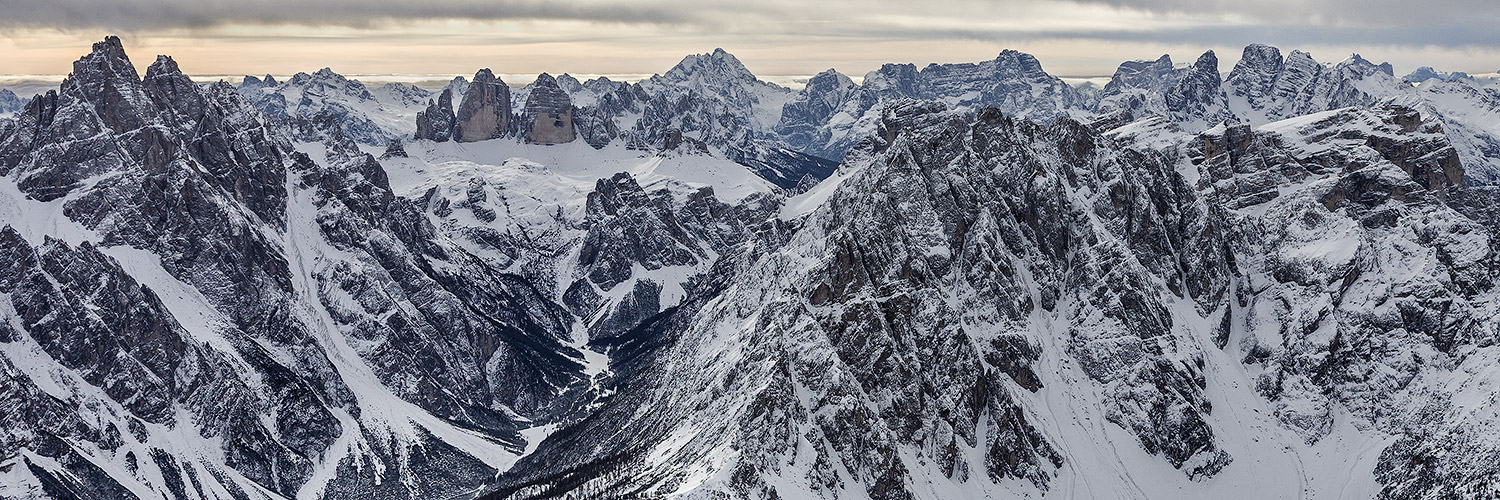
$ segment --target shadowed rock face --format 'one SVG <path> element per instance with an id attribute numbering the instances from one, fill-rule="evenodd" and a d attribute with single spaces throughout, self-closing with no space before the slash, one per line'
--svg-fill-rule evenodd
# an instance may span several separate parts
<path id="1" fill-rule="evenodd" d="M 527 142 L 538 144 L 560 144 L 572 142 L 576 137 L 573 122 L 573 107 L 567 93 L 559 86 L 557 81 L 550 75 L 543 73 L 537 79 L 524 107 L 521 123 Z"/>
<path id="2" fill-rule="evenodd" d="M 1110 82 L 1104 87 L 1103 92 L 1112 93 L 1128 88 L 1148 89 L 1166 84 L 1171 86 L 1179 75 L 1174 71 L 1175 67 L 1169 55 L 1164 55 L 1154 61 L 1128 61 L 1120 64 Z"/>
<path id="3" fill-rule="evenodd" d="M 1107 130 L 1134 120 L 1154 116 L 1160 116 L 1191 132 L 1204 130 L 1232 117 L 1218 70 L 1218 61 L 1213 51 L 1206 51 L 1192 66 L 1178 67 L 1165 55 L 1154 61 L 1130 61 L 1121 64 L 1109 83 L 1100 92 L 1094 122 L 1096 128 Z"/>
<path id="4" fill-rule="evenodd" d="M 1281 51 L 1275 47 L 1257 44 L 1245 47 L 1242 57 L 1223 83 L 1230 97 L 1243 102 L 1242 118 L 1256 124 L 1349 106 L 1366 106 L 1374 103 L 1376 98 L 1360 89 L 1354 81 L 1367 75 L 1355 75 L 1343 70 L 1346 65 L 1369 65 L 1361 59 L 1347 61 L 1336 67 L 1328 67 L 1317 62 L 1306 52 L 1295 50 L 1283 57 Z"/>
<path id="5" fill-rule="evenodd" d="M 452 88 L 444 88 L 439 97 L 433 101 L 429 101 L 428 106 L 424 111 L 418 113 L 417 117 L 415 138 L 443 142 L 453 138 L 456 119 L 452 106 Z"/>
<path id="6" fill-rule="evenodd" d="M 1165 106 L 1170 116 L 1179 121 L 1199 120 L 1206 125 L 1219 123 L 1229 118 L 1229 112 L 1227 108 L 1227 97 L 1223 89 L 1216 54 L 1211 50 L 1201 55 L 1165 95 Z"/>
<path id="7" fill-rule="evenodd" d="M 776 132 L 782 136 L 782 141 L 794 147 L 809 147 L 809 153 L 816 154 L 824 152 L 809 146 L 828 142 L 830 133 L 825 126 L 833 115 L 839 112 L 848 100 L 854 97 L 859 88 L 850 78 L 833 70 L 829 69 L 811 78 L 806 85 L 793 99 L 783 106 Z M 837 156 L 829 154 L 830 159 Z"/>
<path id="8" fill-rule="evenodd" d="M 456 112 L 453 139 L 458 142 L 474 142 L 498 138 L 508 135 L 512 127 L 510 88 L 487 68 L 478 71 L 464 93 L 462 101 Z"/>

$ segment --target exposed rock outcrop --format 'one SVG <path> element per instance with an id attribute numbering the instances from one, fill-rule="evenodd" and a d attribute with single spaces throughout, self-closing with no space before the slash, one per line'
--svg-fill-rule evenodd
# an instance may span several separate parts
<path id="1" fill-rule="evenodd" d="M 520 122 L 525 142 L 537 144 L 560 144 L 572 142 L 577 136 L 574 127 L 574 109 L 568 95 L 559 85 L 555 78 L 543 72 L 538 76 L 528 97 L 522 112 Z"/>
<path id="2" fill-rule="evenodd" d="M 507 136 L 512 131 L 512 120 L 510 88 L 487 68 L 477 72 L 472 82 L 467 85 L 461 103 L 456 111 L 453 132 L 453 139 L 458 142 L 474 142 L 493 139 Z"/>
<path id="3" fill-rule="evenodd" d="M 403 142 L 398 139 L 393 139 L 387 146 L 387 148 L 381 156 L 380 159 L 403 158 L 409 157 L 404 147 Z"/>
<path id="4" fill-rule="evenodd" d="M 426 109 L 417 114 L 415 138 L 443 142 L 454 138 L 456 119 L 452 106 L 452 100 L 451 88 L 445 88 L 435 100 L 430 100 Z"/>

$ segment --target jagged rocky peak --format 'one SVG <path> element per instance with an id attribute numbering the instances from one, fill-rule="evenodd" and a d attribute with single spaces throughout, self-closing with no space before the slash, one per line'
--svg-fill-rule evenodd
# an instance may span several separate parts
<path id="1" fill-rule="evenodd" d="M 848 99 L 859 87 L 849 77 L 831 68 L 812 77 L 787 106 L 810 106 L 814 108 L 823 108 L 822 111 L 828 112 L 835 108 L 843 101 Z M 784 108 L 783 112 L 784 116 L 787 112 Z"/>
<path id="2" fill-rule="evenodd" d="M 1236 66 L 1242 65 L 1256 67 L 1274 66 L 1278 68 L 1283 60 L 1281 50 L 1277 47 L 1260 43 L 1253 43 L 1245 46 L 1242 52 L 1241 60 Z"/>
<path id="3" fill-rule="evenodd" d="M 667 80 L 675 82 L 684 82 L 696 80 L 705 81 L 725 80 L 746 82 L 756 80 L 755 76 L 733 55 L 721 48 L 716 48 L 711 53 L 688 55 L 664 75 Z"/>
<path id="4" fill-rule="evenodd" d="M 24 104 L 18 96 L 8 89 L 0 88 L 0 113 L 5 113 L 19 110 Z"/>
<path id="5" fill-rule="evenodd" d="M 1097 97 L 1080 91 L 1060 79 L 1046 73 L 1036 57 L 1014 50 L 1004 50 L 993 59 L 976 63 L 931 64 L 920 70 L 914 64 L 887 64 L 865 75 L 864 82 L 846 95 L 840 92 L 823 92 L 821 97 L 827 104 L 810 104 L 811 95 L 799 94 L 793 97 L 782 108 L 775 130 L 790 148 L 802 153 L 827 158 L 841 158 L 850 147 L 872 132 L 882 106 L 905 98 L 941 102 L 952 108 L 973 111 L 986 107 L 995 107 L 1008 114 L 1041 120 L 1067 115 L 1082 115 L 1093 111 Z M 816 117 L 803 108 L 826 108 L 829 112 Z M 825 75 L 829 87 L 842 87 L 835 76 Z M 819 82 L 809 82 L 813 92 L 820 92 Z"/>
<path id="6" fill-rule="evenodd" d="M 601 95 L 609 93 L 619 92 L 623 91 L 628 92 L 631 86 L 628 82 L 618 82 L 614 81 L 604 76 L 600 76 L 585 81 L 582 85 L 585 90 Z"/>
<path id="7" fill-rule="evenodd" d="M 1091 125 L 1105 130 L 1147 117 L 1158 116 L 1165 118 L 1177 127 L 1194 131 L 1204 130 L 1230 117 L 1227 107 L 1227 98 L 1223 90 L 1216 55 L 1210 50 L 1201 55 L 1192 65 L 1176 66 L 1167 54 L 1155 60 L 1129 61 L 1122 63 L 1109 83 L 1102 89 Z"/>
<path id="8" fill-rule="evenodd" d="M 1010 77 L 1019 77 L 1032 80 L 1053 80 L 1054 78 L 1044 70 L 1039 60 L 1031 54 L 1011 49 L 1005 49 L 993 60 L 989 62 L 993 71 L 1000 75 Z"/>
<path id="9" fill-rule="evenodd" d="M 1291 92 L 1299 91 L 1312 83 L 1325 69 L 1310 53 L 1300 50 L 1294 50 L 1286 56 L 1283 67 L 1283 72 L 1277 87 L 1279 91 Z"/>
<path id="10" fill-rule="evenodd" d="M 810 78 L 803 90 L 798 94 L 809 95 L 822 95 L 847 93 L 857 86 L 849 77 L 832 68 L 830 68 Z"/>
<path id="11" fill-rule="evenodd" d="M 455 100 L 451 105 L 455 107 L 459 104 L 456 100 L 461 99 L 466 92 L 469 86 L 469 82 L 464 76 L 455 76 L 445 87 L 445 89 L 451 91 L 451 98 Z"/>
<path id="12" fill-rule="evenodd" d="M 557 85 L 570 95 L 586 90 L 584 84 L 568 73 L 564 73 L 555 78 Z"/>
<path id="13" fill-rule="evenodd" d="M 782 104 L 792 93 L 790 89 L 759 80 L 733 55 L 721 49 L 715 49 L 712 53 L 688 55 L 680 63 L 663 75 L 656 75 L 640 84 L 652 94 L 676 95 L 685 91 L 693 95 L 691 99 L 708 108 L 718 107 L 711 102 L 718 99 L 733 116 L 727 118 L 742 121 L 754 128 L 769 129 L 775 125 Z"/>
<path id="14" fill-rule="evenodd" d="M 280 84 L 272 75 L 267 74 L 262 77 L 258 77 L 246 74 L 236 87 L 238 91 L 251 100 L 256 107 L 269 114 L 278 116 L 286 114 L 287 108 L 286 97 L 278 92 Z"/>
<path id="15" fill-rule="evenodd" d="M 1219 70 L 1219 63 L 1214 51 L 1210 50 L 1200 56 L 1193 65 L 1186 69 L 1175 84 L 1165 93 L 1164 102 L 1169 114 L 1176 122 L 1191 125 L 1191 129 L 1203 129 L 1234 118 L 1228 107 L 1228 99 L 1222 85 L 1222 80 Z"/>
<path id="16" fill-rule="evenodd" d="M 1195 60 L 1191 70 L 1195 73 L 1210 73 L 1217 76 L 1219 73 L 1219 63 L 1216 54 L 1213 50 L 1207 50 Z"/>
<path id="17" fill-rule="evenodd" d="M 1421 83 L 1429 80 L 1450 81 L 1455 81 L 1470 78 L 1470 75 L 1464 72 L 1447 72 L 1439 71 L 1430 66 L 1423 66 L 1404 76 L 1404 80 L 1413 83 Z"/>
<path id="18" fill-rule="evenodd" d="M 862 86 L 864 89 L 881 94 L 887 94 L 911 97 L 919 95 L 920 91 L 919 74 L 915 64 L 908 63 L 904 64 L 886 63 L 880 68 L 865 75 Z"/>
<path id="19" fill-rule="evenodd" d="M 452 139 L 455 125 L 455 113 L 452 106 L 452 89 L 449 87 L 444 89 L 435 100 L 429 100 L 427 108 L 423 111 L 418 112 L 416 119 L 416 129 L 415 138 L 443 142 Z"/>
<path id="20" fill-rule="evenodd" d="M 472 82 L 466 88 L 461 103 L 456 111 L 453 138 L 459 142 L 475 142 L 507 136 L 512 127 L 512 119 L 510 89 L 504 82 L 493 74 L 490 69 L 485 68 L 476 73 Z"/>
<path id="21" fill-rule="evenodd" d="M 119 37 L 114 35 L 108 35 L 103 41 L 92 43 L 91 52 L 73 64 L 77 70 L 79 62 L 87 60 L 93 61 L 108 60 L 125 60 L 128 64 L 128 57 L 124 51 L 123 44 Z"/>
<path id="22" fill-rule="evenodd" d="M 1262 44 L 1251 44 L 1244 48 L 1241 58 L 1229 75 L 1227 83 L 1251 97 L 1251 103 L 1255 104 L 1269 95 L 1285 63 L 1279 48 Z"/>
<path id="23" fill-rule="evenodd" d="M 8 89 L 0 88 L 0 139 L 3 139 L 15 125 L 15 121 L 10 118 L 23 110 L 28 101 L 20 98 Z"/>
<path id="24" fill-rule="evenodd" d="M 23 171 L 14 177 L 21 189 L 39 200 L 58 200 L 58 226 L 77 224 L 91 231 L 81 244 L 61 242 L 50 232 L 30 235 L 37 247 L 12 232 L 4 240 L 6 269 L 3 273 L 5 310 L 29 312 L 18 332 L 46 345 L 42 360 L 83 375 L 88 385 L 67 388 L 72 412 L 108 428 L 133 422 L 128 437 L 115 430 L 111 444 L 86 438 L 41 453 L 60 458 L 56 450 L 73 454 L 63 465 L 32 469 L 37 476 L 77 475 L 76 463 L 90 463 L 71 448 L 131 446 L 139 453 L 150 450 L 144 442 L 170 447 L 139 422 L 186 427 L 177 435 L 207 438 L 234 436 L 215 442 L 219 469 L 230 468 L 280 494 L 294 493 L 311 471 L 310 457 L 319 455 L 338 434 L 338 425 L 317 400 L 335 401 L 333 394 L 311 394 L 303 367 L 251 366 L 201 342 L 207 328 L 230 337 L 254 321 L 254 331 L 292 342 L 307 340 L 274 312 L 290 310 L 260 301 L 283 293 L 284 261 L 272 254 L 265 236 L 277 230 L 283 215 L 287 153 L 275 133 L 258 124 L 256 115 L 226 83 L 207 90 L 209 107 L 194 113 L 183 98 L 199 93 L 168 58 L 157 59 L 142 86 L 116 37 L 110 37 L 77 62 L 58 99 L 46 98 L 56 115 L 28 122 L 33 132 L 22 146 L 7 139 L 0 147 L 0 164 L 24 163 Z M 221 300 L 226 321 L 189 334 L 179 322 L 187 317 L 162 305 L 160 281 L 151 289 L 131 277 L 153 279 L 137 270 L 129 275 L 110 254 L 125 246 L 136 248 L 164 267 L 160 279 L 203 285 L 204 300 Z M 132 473 L 89 476 L 85 486 L 102 490 Z M 177 467 L 159 464 L 163 476 L 181 477 Z M 125 414 L 103 410 L 111 400 L 124 406 Z M 192 459 L 181 447 L 164 455 Z M 78 179 L 97 176 L 99 180 L 84 185 Z M 99 498 L 132 498 L 110 492 Z M 89 390 L 89 384 L 104 389 L 102 396 Z M 48 369 L 46 377 L 68 374 Z"/>
<path id="25" fill-rule="evenodd" d="M 1011 49 L 1004 49 L 993 61 L 997 69 L 1006 72 L 1014 72 L 1027 77 L 1049 77 L 1036 57 L 1030 54 Z"/>
<path id="26" fill-rule="evenodd" d="M 850 78 L 831 68 L 810 78 L 805 87 L 783 106 L 776 131 L 791 148 L 799 150 L 807 149 L 811 145 L 827 139 L 820 136 L 826 134 L 823 125 L 850 100 L 860 88 Z"/>
<path id="27" fill-rule="evenodd" d="M 342 75 L 332 71 L 330 67 L 325 67 L 311 74 L 304 72 L 299 72 L 293 75 L 288 83 L 292 85 L 302 85 L 315 79 L 322 80 L 330 80 L 338 78 L 342 78 Z"/>
<path id="28" fill-rule="evenodd" d="M 1114 92 L 1128 88 L 1151 89 L 1173 84 L 1178 76 L 1177 72 L 1169 55 L 1163 55 L 1155 61 L 1140 60 L 1123 62 L 1119 66 L 1109 82 L 1104 88 L 1105 93 Z"/>
<path id="29" fill-rule="evenodd" d="M 375 99 L 368 89 L 360 81 L 349 79 L 334 71 L 329 67 L 325 67 L 311 74 L 300 72 L 293 76 L 288 85 L 321 92 L 336 91 L 359 100 L 366 101 Z"/>
<path id="30" fill-rule="evenodd" d="M 1193 64 L 1182 71 L 1178 81 L 1173 88 L 1186 90 L 1186 88 L 1220 91 L 1222 84 L 1222 78 L 1219 71 L 1219 62 L 1214 50 L 1208 50 L 1198 57 Z"/>
<path id="31" fill-rule="evenodd" d="M 415 85 L 393 82 L 382 84 L 371 93 L 379 100 L 400 107 L 419 106 L 425 103 L 432 97 L 432 93 Z"/>
<path id="32" fill-rule="evenodd" d="M 177 125 L 195 127 L 197 123 L 197 118 L 203 115 L 206 106 L 205 97 L 199 87 L 186 75 L 181 72 L 176 62 L 169 56 L 159 55 L 156 61 L 147 69 L 143 84 L 162 116 L 172 118 Z"/>
<path id="33" fill-rule="evenodd" d="M 1079 91 L 1061 80 L 1045 72 L 1038 60 L 1032 55 L 1009 49 L 1001 52 L 995 59 L 978 63 L 942 64 L 931 64 L 920 71 L 921 98 L 942 101 L 954 107 L 975 110 L 987 106 L 994 106 L 1006 113 L 1029 118 L 1046 119 L 1084 108 L 1087 103 Z"/>
<path id="34" fill-rule="evenodd" d="M 146 125 L 152 116 L 150 102 L 140 84 L 139 76 L 124 50 L 120 40 L 117 36 L 109 36 L 103 41 L 94 43 L 91 53 L 74 62 L 73 71 L 63 84 L 64 93 L 72 94 L 68 89 L 74 89 L 78 97 L 91 104 L 105 125 L 116 132 L 138 129 Z"/>
<path id="35" fill-rule="evenodd" d="M 1225 80 L 1226 89 L 1238 117 L 1253 124 L 1261 124 L 1308 114 L 1351 106 L 1369 106 L 1384 98 L 1403 93 L 1407 89 L 1381 67 L 1359 58 L 1350 58 L 1335 66 L 1321 64 L 1306 52 L 1295 49 L 1282 58 L 1280 49 L 1256 43 L 1246 47 L 1241 60 Z"/>
<path id="36" fill-rule="evenodd" d="M 276 79 L 271 74 L 267 74 L 262 77 L 258 77 L 251 75 L 245 75 L 238 86 L 241 88 L 250 89 L 269 88 L 273 88 L 279 85 Z"/>
<path id="37" fill-rule="evenodd" d="M 30 99 L 18 113 L 13 121 L 18 125 L 27 125 L 16 132 L 27 132 L 26 128 L 31 128 L 34 133 L 38 134 L 42 132 L 42 128 L 50 126 L 55 118 L 57 111 L 59 95 L 57 90 L 50 89 L 44 94 L 39 94 Z M 9 155 L 23 154 L 31 149 L 30 138 L 21 137 L 22 133 L 8 136 L 4 133 L 0 133 L 0 152 Z M 5 158 L 0 158 L 0 176 L 5 174 L 18 162 Z"/>
<path id="38" fill-rule="evenodd" d="M 524 106 L 522 119 L 520 123 L 523 128 L 525 141 L 536 144 L 560 144 L 572 142 L 576 137 L 573 125 L 573 107 L 568 95 L 559 85 L 556 79 L 543 72 L 537 78 Z"/>
<path id="39" fill-rule="evenodd" d="M 1340 68 L 1346 68 L 1351 71 L 1356 75 L 1360 77 L 1369 76 L 1379 73 L 1392 77 L 1394 76 L 1394 70 L 1392 66 L 1389 62 L 1384 62 L 1376 64 L 1362 57 L 1360 54 L 1354 53 L 1344 60 L 1335 65 Z"/>
<path id="40" fill-rule="evenodd" d="M 617 116 L 633 105 L 638 96 L 631 93 L 631 85 L 623 82 L 614 82 L 602 76 L 585 81 L 580 81 L 566 73 L 557 77 L 558 85 L 566 92 L 576 108 L 600 107 L 599 112 L 606 116 Z"/>
<path id="41" fill-rule="evenodd" d="M 380 164 L 344 136 L 343 126 L 328 110 L 294 123 L 294 139 L 269 126 L 241 95 L 223 82 L 201 90 L 207 104 L 202 114 L 181 113 L 191 85 L 169 59 L 158 59 L 141 85 L 123 57 L 105 48 L 83 60 L 61 95 L 49 94 L 24 121 L 25 134 L 0 134 L 0 182 L 53 205 L 40 215 L 36 203 L 11 204 L 1 191 L 0 223 L 56 216 L 54 225 L 0 232 L 0 388 L 0 469 L 23 472 L 27 486 L 64 478 L 58 498 L 134 498 L 124 489 L 172 498 L 213 497 L 208 491 L 252 491 L 233 498 L 291 498 L 314 489 L 321 498 L 448 498 L 494 476 L 502 458 L 523 448 L 518 425 L 543 419 L 550 398 L 577 378 L 576 355 L 555 340 L 565 336 L 565 314 L 528 282 L 485 265 L 455 245 L 394 193 Z M 10 439 L 13 417 L 46 413 L 19 441 Z M 14 390 L 28 379 L 71 381 L 52 392 Z M 28 338 L 40 355 L 12 358 L 16 340 Z M 339 249 L 305 261 L 296 248 Z M 311 138 L 323 145 L 303 154 L 292 143 Z M 358 399 L 345 382 L 357 369 L 361 374 Z M 14 475 L 1 474 L 0 496 L 8 496 Z M 104 124 L 129 122 L 147 125 L 117 132 Z M 136 93 L 142 105 L 127 109 L 118 104 Z M 332 446 L 337 442 L 380 443 L 375 447 Z M 361 344 L 357 351 L 343 346 L 343 335 Z M 79 486 L 107 493 L 80 496 Z M 164 476 L 195 484 L 161 484 Z M 60 233 L 76 223 L 86 231 Z"/>
<path id="42" fill-rule="evenodd" d="M 192 85 L 191 79 L 182 73 L 177 63 L 168 55 L 159 55 L 153 64 L 148 67 L 143 81 L 149 87 L 172 87 L 184 84 Z M 184 89 L 174 88 L 167 88 L 166 90 L 179 92 Z"/>
<path id="43" fill-rule="evenodd" d="M 283 131 L 296 136 L 295 123 L 314 119 L 318 114 L 330 113 L 344 130 L 345 135 L 359 143 L 371 146 L 382 146 L 395 137 L 410 137 L 416 113 L 421 111 L 429 96 L 428 92 L 409 85 L 391 84 L 372 89 L 360 81 L 347 78 L 326 67 L 312 73 L 301 72 L 279 85 L 274 80 L 246 79 L 238 88 L 261 112 L 273 117 Z"/>

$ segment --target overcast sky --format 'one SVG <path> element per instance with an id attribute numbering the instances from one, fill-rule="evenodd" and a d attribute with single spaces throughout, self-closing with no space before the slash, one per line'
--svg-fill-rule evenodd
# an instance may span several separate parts
<path id="1" fill-rule="evenodd" d="M 991 59 L 1004 47 L 1035 54 L 1050 73 L 1065 76 L 1107 75 L 1124 59 L 1152 59 L 1166 52 L 1186 63 L 1208 48 L 1218 51 L 1223 71 L 1229 71 L 1245 44 L 1255 42 L 1306 50 L 1322 61 L 1337 61 L 1356 51 L 1373 61 L 1392 61 L 1400 75 L 1420 65 L 1473 72 L 1500 71 L 1500 8 L 1491 0 L 1074 0 L 541 0 L 476 2 L 459 0 L 0 0 L 0 74 L 65 74 L 90 43 L 112 33 L 121 35 L 141 70 L 157 54 L 173 54 L 185 71 L 197 75 L 291 73 L 329 66 L 345 74 L 469 74 L 484 66 L 501 73 L 647 74 L 666 71 L 684 55 L 725 47 L 759 75 L 807 75 L 832 67 L 857 77 L 885 62 L 961 62 Z"/>

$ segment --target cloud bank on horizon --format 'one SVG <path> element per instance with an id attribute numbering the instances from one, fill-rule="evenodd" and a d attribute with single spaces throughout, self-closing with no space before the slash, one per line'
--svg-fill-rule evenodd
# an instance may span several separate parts
<path id="1" fill-rule="evenodd" d="M 791 48 L 783 60 L 807 60 L 822 47 L 833 64 L 858 53 L 856 45 L 952 48 L 957 56 L 970 52 L 962 47 L 983 46 L 989 52 L 1002 45 L 1041 46 L 1065 57 L 1090 45 L 1116 45 L 1100 52 L 1133 48 L 1136 59 L 1153 55 L 1145 48 L 1232 47 L 1263 41 L 1289 47 L 1386 47 L 1397 53 L 1446 52 L 1449 60 L 1474 59 L 1473 65 L 1451 69 L 1487 71 L 1500 63 L 1500 13 L 1491 0 L 1260 0 L 867 0 L 759 0 L 518 0 L 514 1 L 412 0 L 111 0 L 0 0 L 0 35 L 19 48 L 28 36 L 118 32 L 149 38 L 195 39 L 211 45 L 296 42 L 306 44 L 371 44 L 378 40 L 427 46 L 456 45 L 481 40 L 538 46 L 581 42 L 618 43 L 640 53 L 656 50 L 681 54 L 734 43 Z M 1076 54 L 1078 67 L 1092 67 L 1115 55 Z M 6 51 L 0 51 L 0 72 L 23 63 L 7 64 Z M 655 71 L 659 68 L 620 68 L 603 71 Z M 346 58 L 360 55 L 342 51 Z"/>

